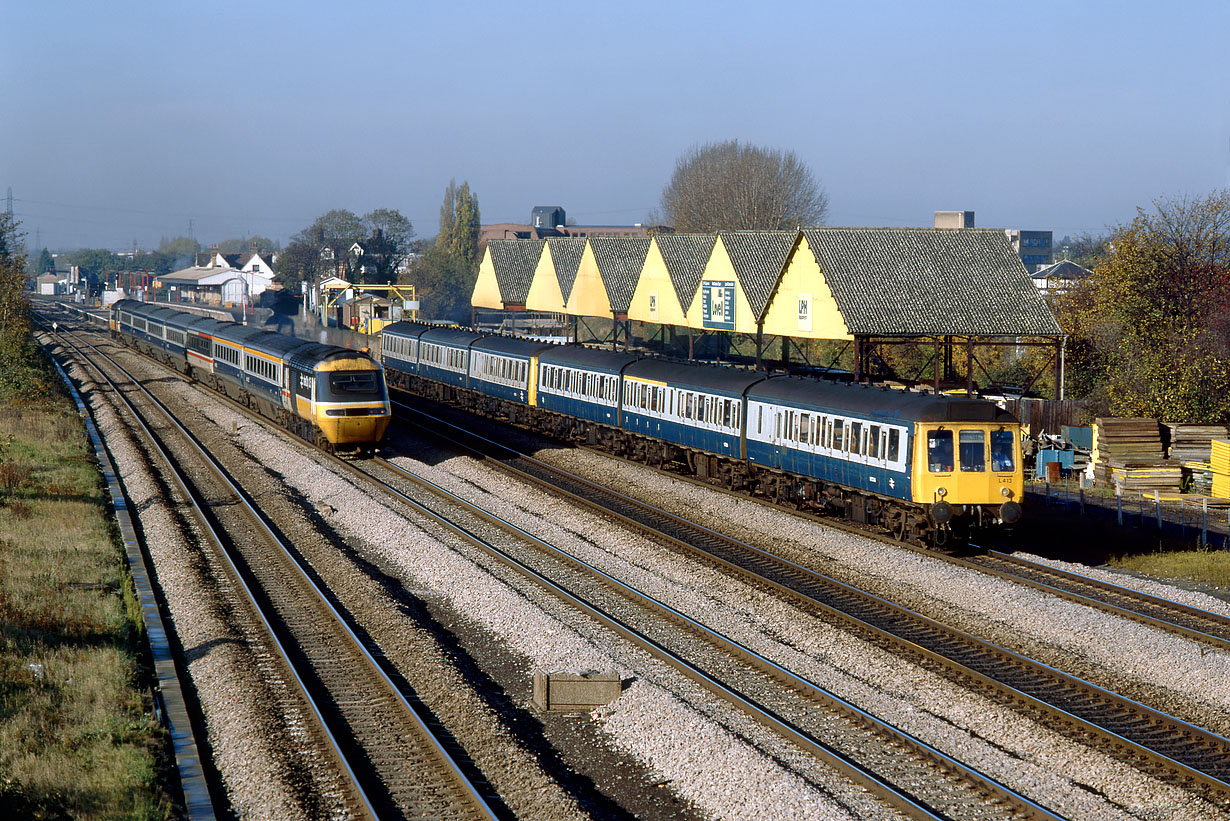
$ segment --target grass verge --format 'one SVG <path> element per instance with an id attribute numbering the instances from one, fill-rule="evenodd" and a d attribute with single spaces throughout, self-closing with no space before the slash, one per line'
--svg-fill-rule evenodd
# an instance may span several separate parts
<path id="1" fill-rule="evenodd" d="M 6 817 L 163 819 L 174 813 L 161 771 L 169 761 L 167 736 L 154 719 L 144 658 L 140 613 L 85 432 L 72 402 L 62 395 L 33 402 L 12 399 L 0 399 L 0 442 L 9 442 L 0 462 L 0 804 Z"/>
<path id="2" fill-rule="evenodd" d="M 1181 579 L 1210 584 L 1223 589 L 1230 588 L 1230 552 L 1215 550 L 1179 550 L 1175 551 L 1161 551 L 1111 558 L 1108 563 L 1112 566 L 1157 577 Z"/>

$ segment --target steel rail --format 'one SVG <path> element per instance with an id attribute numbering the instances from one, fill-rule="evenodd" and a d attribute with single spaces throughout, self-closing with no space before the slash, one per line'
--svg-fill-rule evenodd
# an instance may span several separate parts
<path id="1" fill-rule="evenodd" d="M 905 648 L 1048 714 L 1062 719 L 1112 743 L 1123 747 L 1220 793 L 1230 792 L 1230 780 L 1189 764 L 1124 734 L 1133 724 L 1127 721 L 1123 732 L 1102 725 L 925 646 L 893 629 L 877 626 L 844 609 L 829 605 L 802 589 L 812 581 L 881 608 L 895 616 L 1004 660 L 1016 666 L 1075 688 L 1136 715 L 1151 726 L 1165 726 L 1188 733 L 1194 749 L 1220 749 L 1230 756 L 1230 739 L 1110 691 L 1085 680 L 973 636 L 769 552 L 724 535 L 649 504 L 537 460 L 517 450 L 398 402 L 393 404 L 431 419 L 430 435 L 449 440 L 512 473 L 570 497 L 576 496 L 547 480 L 444 435 L 438 428 L 448 427 L 546 471 L 621 500 L 660 519 L 683 525 L 701 535 L 701 541 L 715 541 L 804 580 L 803 584 L 778 581 L 737 559 L 726 559 L 697 542 L 660 533 L 656 527 L 614 510 L 597 501 L 581 499 L 584 503 L 691 552 L 697 552 L 739 574 L 749 575 L 781 592 L 801 599 L 840 621 L 856 626 L 887 642 Z M 935 556 L 933 552 L 914 549 L 924 555 Z"/>
<path id="2" fill-rule="evenodd" d="M 632 600 L 648 606 L 746 661 L 789 687 L 855 719 L 876 732 L 882 733 L 942 767 L 947 767 L 1006 803 L 1012 803 L 1028 817 L 1049 818 L 1060 817 L 1028 798 L 902 730 L 896 728 L 819 685 L 800 676 L 640 590 L 616 578 L 597 567 L 419 475 L 377 456 L 373 462 L 446 498 L 475 515 L 539 547 L 577 569 L 597 577 Z M 877 785 L 877 789 L 890 791 L 881 796 L 915 818 L 943 817 L 873 772 L 862 767 L 802 729 L 716 679 L 634 627 L 566 589 L 487 540 L 354 465 L 331 457 L 347 469 L 377 483 L 383 490 L 503 562 L 508 563 L 530 579 L 612 629 L 647 652 L 665 662 L 754 717 L 760 723 L 807 750 L 856 781 Z"/>
<path id="3" fill-rule="evenodd" d="M 159 409 L 243 505 L 270 543 L 276 546 L 298 571 L 302 582 L 318 596 L 318 603 L 328 611 L 359 653 L 432 746 L 434 754 L 453 780 L 467 795 L 467 801 L 484 816 L 493 819 L 497 817 L 485 798 L 464 772 L 422 716 L 355 632 L 345 617 L 336 609 L 285 543 L 276 533 L 250 496 L 232 480 L 220 463 L 183 427 L 166 406 L 137 380 L 128 374 L 137 388 Z M 344 753 L 321 709 L 312 698 L 303 679 L 266 616 L 229 553 L 224 547 L 223 553 L 233 573 L 306 698 L 319 725 L 327 737 L 337 760 L 361 798 L 366 813 L 374 819 L 379 815 Z M 140 424 L 157 449 L 162 459 L 171 465 L 176 481 L 192 501 L 215 544 L 223 544 L 201 509 L 202 500 L 188 486 L 175 465 L 158 442 L 157 436 L 141 420 Z M 130 408 L 136 419 L 140 417 L 127 398 L 99 368 L 90 364 Z M 109 356 L 88 343 L 84 343 L 124 374 L 128 372 Z"/>

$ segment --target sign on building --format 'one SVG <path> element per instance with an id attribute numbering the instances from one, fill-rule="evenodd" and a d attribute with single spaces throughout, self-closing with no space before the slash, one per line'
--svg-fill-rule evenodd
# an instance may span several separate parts
<path id="1" fill-rule="evenodd" d="M 703 283 L 702 294 L 702 327 L 710 329 L 734 331 L 735 326 L 735 281 L 709 281 Z"/>

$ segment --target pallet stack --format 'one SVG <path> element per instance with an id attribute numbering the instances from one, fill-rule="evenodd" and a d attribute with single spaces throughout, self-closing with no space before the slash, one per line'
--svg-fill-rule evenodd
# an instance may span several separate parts
<path id="1" fill-rule="evenodd" d="M 1155 420 L 1143 418 L 1124 419 L 1097 418 L 1095 428 L 1094 454 L 1095 458 L 1094 477 L 1101 483 L 1120 485 L 1125 492 L 1156 491 L 1179 494 L 1182 484 L 1182 469 L 1178 461 L 1165 458 L 1159 423 Z"/>
<path id="2" fill-rule="evenodd" d="M 1212 495 L 1221 498 L 1230 498 L 1230 440 L 1220 439 L 1213 439 L 1211 446 Z"/>

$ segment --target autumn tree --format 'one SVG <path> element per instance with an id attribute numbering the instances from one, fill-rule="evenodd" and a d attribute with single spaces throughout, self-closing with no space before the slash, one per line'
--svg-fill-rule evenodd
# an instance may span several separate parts
<path id="1" fill-rule="evenodd" d="M 660 213 L 652 216 L 651 221 L 664 223 L 681 232 L 706 232 L 741 229 L 780 230 L 821 224 L 828 210 L 828 198 L 809 167 L 792 151 L 764 148 L 735 140 L 696 146 L 678 158 L 670 179 L 661 193 Z"/>
<path id="2" fill-rule="evenodd" d="M 39 349 L 32 335 L 29 300 L 24 290 L 26 261 L 20 250 L 23 236 L 18 221 L 9 212 L 0 212 L 0 401 L 38 402 L 55 390 L 46 368 L 41 366 Z"/>
<path id="3" fill-rule="evenodd" d="M 1103 392 L 1115 415 L 1156 417 L 1172 422 L 1230 423 L 1230 192 L 1223 191 L 1202 199 L 1158 200 L 1151 210 L 1139 209 L 1135 221 L 1115 231 L 1108 242 L 1109 252 L 1094 266 L 1094 275 L 1056 304 L 1057 314 L 1070 336 L 1068 361 L 1075 379 L 1093 393 Z"/>

